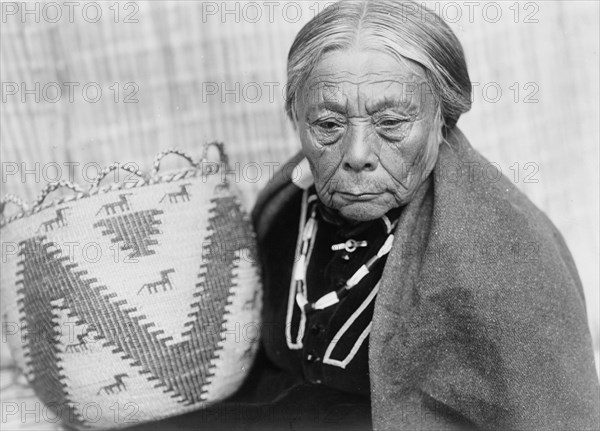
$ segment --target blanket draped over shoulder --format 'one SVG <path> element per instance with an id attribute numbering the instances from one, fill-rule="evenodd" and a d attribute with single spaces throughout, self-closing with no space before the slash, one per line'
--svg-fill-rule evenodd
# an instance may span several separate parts
<path id="1" fill-rule="evenodd" d="M 435 169 L 403 211 L 396 232 L 394 245 L 386 263 L 375 307 L 369 346 L 369 361 L 374 428 L 383 430 L 450 429 L 465 418 L 477 429 L 600 430 L 599 415 L 600 389 L 596 373 L 582 286 L 573 260 L 561 235 L 546 216 L 522 193 L 471 146 L 459 130 L 454 128 L 441 145 Z M 297 155 L 270 182 L 259 197 L 253 213 L 254 225 L 260 239 L 295 187 L 290 180 L 292 169 L 303 156 Z"/>

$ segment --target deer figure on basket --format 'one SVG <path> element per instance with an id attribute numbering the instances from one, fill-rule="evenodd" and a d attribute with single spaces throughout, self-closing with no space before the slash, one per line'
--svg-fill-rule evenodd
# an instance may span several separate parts
<path id="1" fill-rule="evenodd" d="M 99 396 L 103 390 L 105 394 L 112 394 L 116 392 L 120 392 L 127 389 L 126 385 L 123 380 L 126 376 L 127 378 L 129 374 L 124 373 L 118 374 L 114 376 L 115 383 L 112 383 L 108 385 L 101 387 L 97 393 Z"/>
<path id="2" fill-rule="evenodd" d="M 112 202 L 107 203 L 101 206 L 96 215 L 98 215 L 104 210 L 106 215 L 113 215 L 117 213 L 117 209 L 122 213 L 131 209 L 129 201 L 127 196 L 131 195 L 132 193 L 119 194 L 119 200 Z"/>
<path id="3" fill-rule="evenodd" d="M 149 294 L 153 294 L 158 293 L 159 288 L 162 288 L 162 291 L 165 292 L 169 290 L 173 290 L 173 286 L 169 277 L 169 274 L 175 272 L 175 270 L 171 268 L 171 269 L 160 271 L 161 279 L 157 281 L 149 283 L 144 284 L 138 291 L 137 295 L 141 295 L 145 290 Z"/>
<path id="4" fill-rule="evenodd" d="M 70 208 L 71 207 L 62 207 L 64 208 L 59 208 L 55 211 L 56 215 L 55 217 L 46 221 L 42 222 L 36 232 L 48 232 L 57 228 L 66 226 L 66 220 L 65 215 Z"/>

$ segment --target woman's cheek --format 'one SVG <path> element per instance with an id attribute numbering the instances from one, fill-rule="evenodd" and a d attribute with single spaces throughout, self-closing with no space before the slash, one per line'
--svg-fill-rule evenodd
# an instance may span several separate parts
<path id="1" fill-rule="evenodd" d="M 431 162 L 431 157 L 437 157 L 437 152 L 432 148 L 433 142 L 430 131 L 431 122 L 424 119 L 411 122 L 410 129 L 406 134 L 406 138 L 398 142 L 387 143 L 381 147 L 380 160 L 386 171 L 401 185 L 401 189 L 397 191 L 399 195 L 410 195 L 416 190 L 425 178 L 428 170 L 433 166 Z"/>
<path id="2" fill-rule="evenodd" d="M 342 155 L 339 146 L 327 146 L 320 152 L 318 157 L 314 164 L 316 173 L 314 172 L 316 181 L 321 187 L 330 182 L 337 171 L 340 164 Z"/>

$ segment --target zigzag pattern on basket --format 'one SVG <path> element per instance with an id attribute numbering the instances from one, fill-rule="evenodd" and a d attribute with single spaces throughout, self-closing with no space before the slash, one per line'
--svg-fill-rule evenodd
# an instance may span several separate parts
<path id="1" fill-rule="evenodd" d="M 247 244 L 252 240 L 244 229 L 228 229 L 239 215 L 238 206 L 233 197 L 223 197 L 225 198 L 211 200 L 217 204 L 209 220 L 208 230 L 212 233 L 208 236 L 209 242 L 207 249 L 207 255 L 211 258 L 203 265 L 206 271 L 207 286 L 203 289 L 194 294 L 198 301 L 192 305 L 196 310 L 190 316 L 195 318 L 187 326 L 192 326 L 186 334 L 194 336 L 193 332 L 203 328 L 224 326 L 228 323 L 222 321 L 216 317 L 224 315 L 226 306 L 231 303 L 229 293 L 219 286 L 228 285 L 236 288 L 235 280 L 230 279 L 237 257 L 235 251 L 240 245 Z M 214 331 L 209 344 L 217 347 L 224 338 L 224 334 Z M 205 358 L 207 363 L 212 363 L 217 357 L 218 349 L 213 349 L 209 357 Z M 214 375 L 209 369 L 209 378 Z M 210 292 L 217 292 L 216 296 Z M 205 379 L 205 384 L 210 383 Z M 201 284 L 196 286 L 202 288 Z"/>

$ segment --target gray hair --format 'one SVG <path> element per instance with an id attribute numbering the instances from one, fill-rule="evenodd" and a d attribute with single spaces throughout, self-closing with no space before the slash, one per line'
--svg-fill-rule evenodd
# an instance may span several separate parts
<path id="1" fill-rule="evenodd" d="M 286 102 L 286 113 L 292 121 L 297 121 L 296 101 L 313 69 L 325 52 L 349 49 L 355 46 L 381 51 L 391 55 L 400 61 L 411 60 L 424 67 L 428 82 L 432 87 L 444 125 L 448 128 L 453 128 L 461 115 L 471 108 L 471 84 L 461 43 L 447 24 L 436 14 L 423 6 L 412 1 L 383 0 L 341 1 L 326 8 L 303 27 L 297 35 L 288 55 Z"/>

